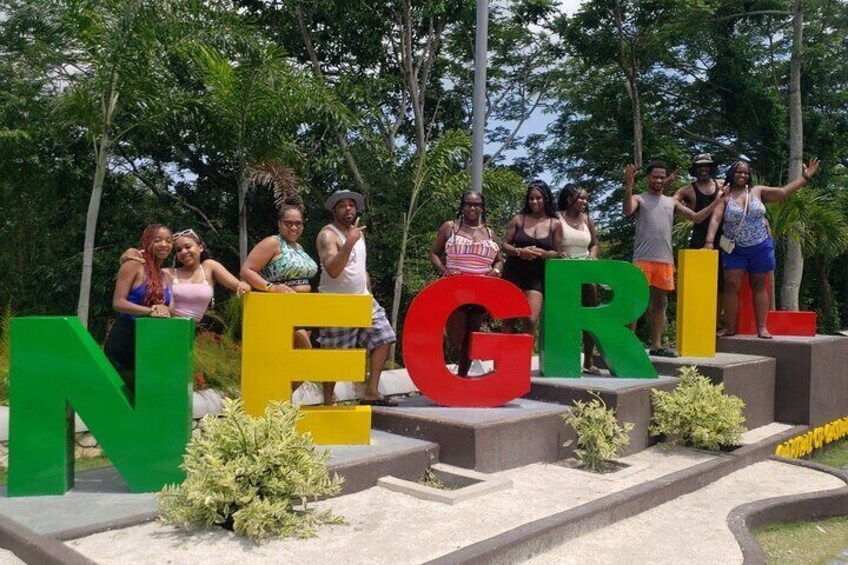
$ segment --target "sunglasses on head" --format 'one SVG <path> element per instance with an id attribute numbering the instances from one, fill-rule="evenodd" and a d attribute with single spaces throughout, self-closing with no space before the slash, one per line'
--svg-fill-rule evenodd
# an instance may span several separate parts
<path id="1" fill-rule="evenodd" d="M 178 238 L 183 237 L 188 237 L 194 240 L 199 244 L 203 244 L 202 240 L 198 234 L 192 229 L 186 229 L 173 234 L 172 239 L 175 242 Z"/>

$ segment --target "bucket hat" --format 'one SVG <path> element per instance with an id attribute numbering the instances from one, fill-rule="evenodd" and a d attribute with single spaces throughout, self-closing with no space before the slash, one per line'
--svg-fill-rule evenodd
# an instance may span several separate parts
<path id="1" fill-rule="evenodd" d="M 325 202 L 325 207 L 328 211 L 332 211 L 337 203 L 341 200 L 345 199 L 349 199 L 353 200 L 357 207 L 357 211 L 361 211 L 364 209 L 365 205 L 364 197 L 360 193 L 348 190 L 338 190 L 329 196 Z"/>

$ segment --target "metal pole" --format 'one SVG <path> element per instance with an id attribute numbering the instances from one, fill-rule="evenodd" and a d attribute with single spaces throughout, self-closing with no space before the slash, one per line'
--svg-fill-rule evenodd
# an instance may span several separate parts
<path id="1" fill-rule="evenodd" d="M 484 142 L 486 115 L 486 92 L 487 58 L 488 12 L 488 0 L 477 0 L 477 20 L 475 54 L 475 73 L 473 99 L 473 119 L 472 134 L 473 138 L 472 153 L 472 178 L 471 189 L 476 192 L 482 192 L 482 185 L 484 150 Z"/>

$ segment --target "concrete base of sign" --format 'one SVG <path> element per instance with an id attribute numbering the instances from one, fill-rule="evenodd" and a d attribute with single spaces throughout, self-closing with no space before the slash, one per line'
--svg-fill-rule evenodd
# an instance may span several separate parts
<path id="1" fill-rule="evenodd" d="M 697 366 L 700 373 L 710 378 L 713 383 L 725 383 L 725 393 L 737 396 L 742 399 L 745 404 L 742 415 L 746 418 L 745 425 L 749 430 L 775 421 L 774 409 L 775 383 L 777 364 L 774 358 L 734 353 L 717 353 L 715 357 L 689 357 L 669 358 L 651 357 L 651 361 L 661 374 L 676 375 L 681 367 L 693 365 Z"/>
<path id="2" fill-rule="evenodd" d="M 377 430 L 371 430 L 371 445 L 329 446 L 331 458 L 328 464 L 328 469 L 339 474 L 345 478 L 341 494 L 348 494 L 369 488 L 377 484 L 378 478 L 389 475 L 403 479 L 418 480 L 430 466 L 439 461 L 439 445 L 430 442 L 392 434 Z"/>
<path id="3" fill-rule="evenodd" d="M 656 442 L 647 432 L 652 414 L 650 392 L 653 389 L 668 391 L 675 389 L 678 382 L 677 378 L 662 376 L 656 379 L 625 379 L 606 376 L 599 377 L 585 377 L 576 379 L 536 377 L 532 378 L 532 386 L 527 398 L 572 406 L 575 400 L 588 401 L 592 399 L 591 391 L 597 393 L 609 407 L 615 409 L 619 422 L 632 422 L 634 426 L 630 433 L 630 443 L 621 455 L 627 455 L 641 451 Z M 571 445 L 569 452 L 575 449 L 577 445 Z"/>
<path id="4" fill-rule="evenodd" d="M 138 524 L 155 519 L 158 515 L 158 504 L 155 493 L 131 493 L 113 466 L 81 472 L 76 475 L 75 488 L 62 496 L 6 497 L 5 487 L 0 487 L 0 514 L 20 524 L 37 534 L 44 534 L 61 539 L 73 539 L 101 531 Z M 372 430 L 371 446 L 328 446 L 331 453 L 328 469 L 345 477 L 342 493 L 348 494 L 375 486 L 380 477 L 388 475 L 418 480 L 430 466 L 438 461 L 438 446 L 432 443 Z"/>
<path id="5" fill-rule="evenodd" d="M 770 341 L 755 337 L 739 336 L 718 339 L 718 351 L 771 357 L 776 360 L 774 421 L 797 424 L 822 425 L 845 416 L 848 402 L 848 339 L 841 336 L 818 335 L 814 337 L 799 337 L 777 336 Z"/>
<path id="6" fill-rule="evenodd" d="M 519 399 L 497 408 L 442 408 L 423 396 L 402 401 L 399 407 L 372 407 L 372 427 L 396 434 L 431 441 L 439 444 L 439 458 L 442 462 L 483 472 L 494 472 L 543 461 L 548 462 L 560 460 L 566 453 L 562 445 L 568 439 L 574 439 L 561 418 L 568 407 Z"/>
<path id="7" fill-rule="evenodd" d="M 504 477 L 498 477 L 440 463 L 432 466 L 431 471 L 446 488 L 437 488 L 413 481 L 401 479 L 393 476 L 383 477 L 378 480 L 378 485 L 389 490 L 406 494 L 424 500 L 438 502 L 451 505 L 512 487 L 512 480 Z"/>

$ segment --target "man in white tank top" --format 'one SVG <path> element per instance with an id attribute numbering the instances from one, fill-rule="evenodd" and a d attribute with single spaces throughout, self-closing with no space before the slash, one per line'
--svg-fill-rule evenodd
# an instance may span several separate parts
<path id="1" fill-rule="evenodd" d="M 363 232 L 365 226 L 360 226 L 357 215 L 364 207 L 364 199 L 360 193 L 341 190 L 332 194 L 325 203 L 325 208 L 332 213 L 333 221 L 320 231 L 317 240 L 317 247 L 322 269 L 318 290 L 322 293 L 359 294 L 370 294 L 370 281 L 366 266 L 366 247 Z M 396 337 L 383 309 L 376 300 L 372 298 L 372 328 L 322 328 L 319 332 L 318 342 L 322 347 L 340 349 L 365 347 L 370 357 L 370 370 L 361 404 L 391 406 L 396 404 L 381 397 L 378 389 L 380 377 L 388 357 L 390 345 L 396 341 Z M 325 383 L 325 390 L 333 387 L 335 383 Z"/>

